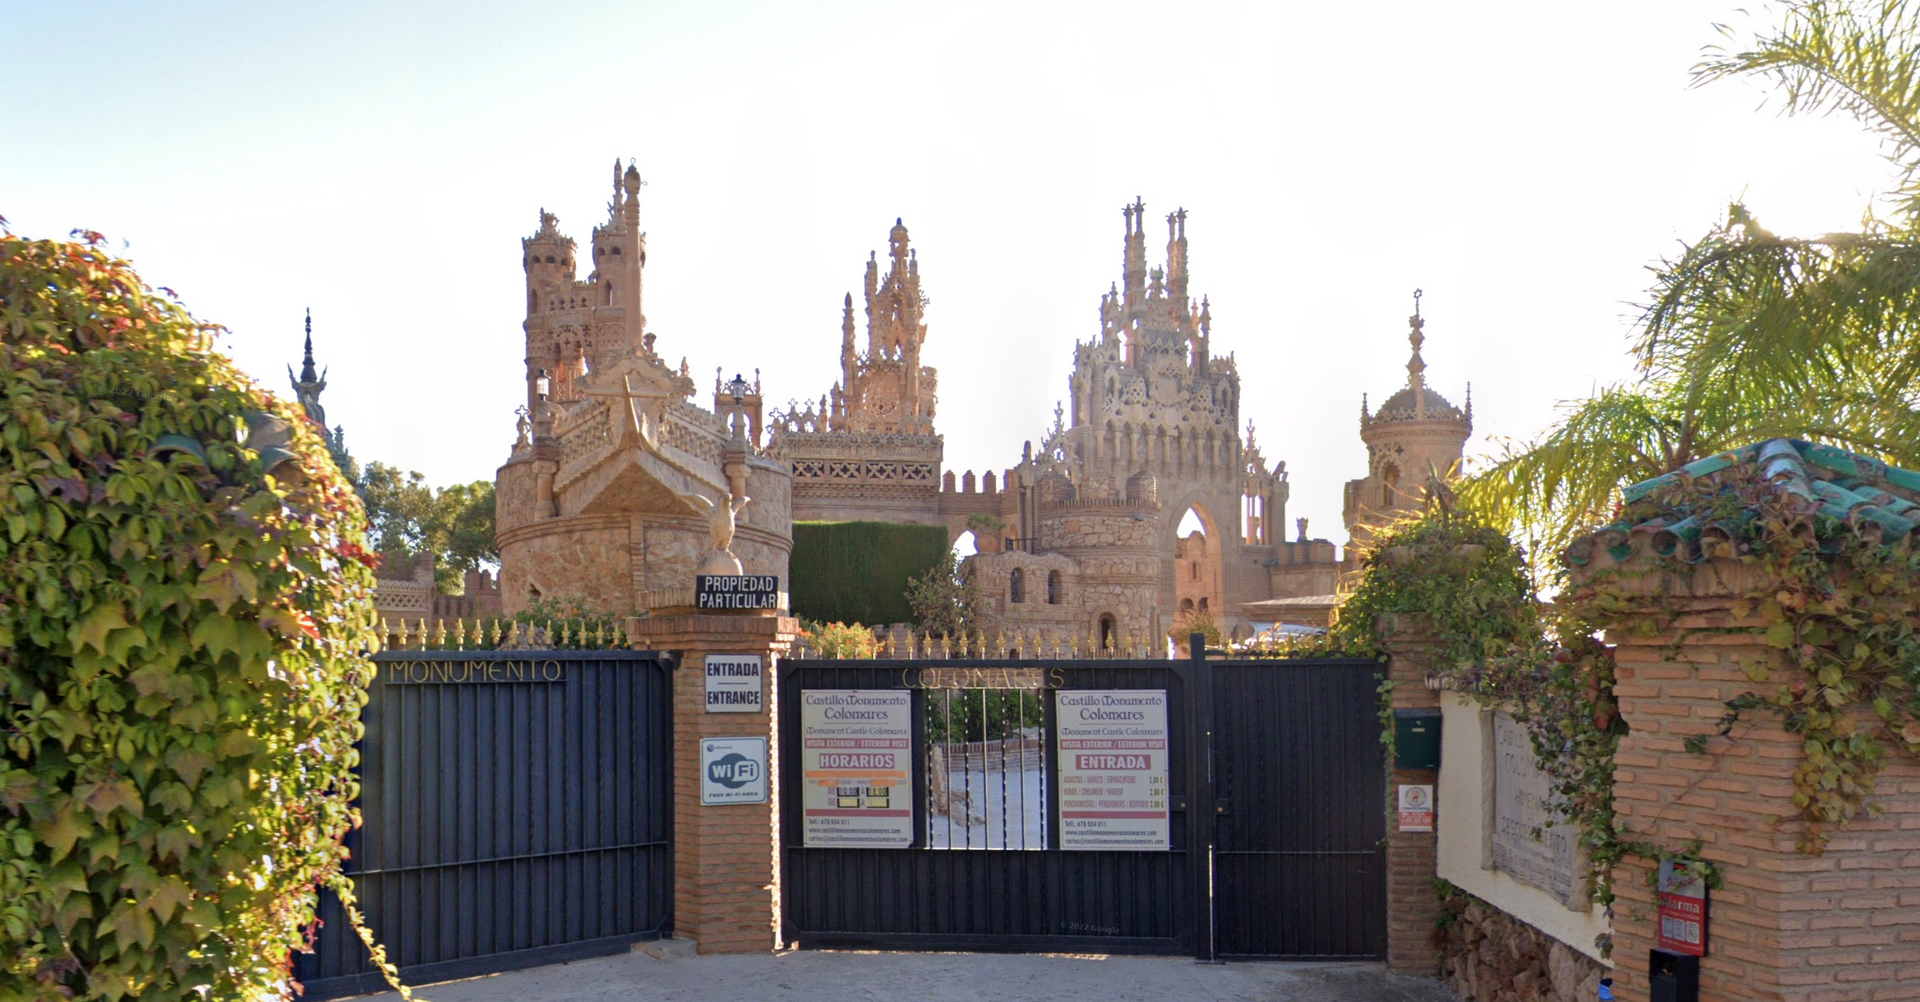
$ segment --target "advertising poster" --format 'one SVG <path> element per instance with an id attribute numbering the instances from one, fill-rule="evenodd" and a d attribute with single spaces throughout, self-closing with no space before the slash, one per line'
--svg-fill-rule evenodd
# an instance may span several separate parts
<path id="1" fill-rule="evenodd" d="M 1059 778 L 1060 842 L 1061 849 L 1108 850 L 1169 850 L 1167 693 L 1163 690 L 1060 690 L 1056 692 L 1056 747 Z"/>
<path id="2" fill-rule="evenodd" d="M 913 840 L 911 716 L 911 692 L 903 690 L 806 690 L 801 693 L 804 845 L 811 847 L 907 848 Z"/>

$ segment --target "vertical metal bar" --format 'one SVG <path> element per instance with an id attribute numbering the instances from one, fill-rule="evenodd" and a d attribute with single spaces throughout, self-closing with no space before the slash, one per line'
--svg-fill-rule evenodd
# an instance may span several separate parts
<path id="1" fill-rule="evenodd" d="M 1054 735 L 1057 721 L 1056 690 L 1049 688 L 1041 690 L 1043 694 L 1041 707 L 1042 723 L 1042 792 L 1045 799 L 1045 849 L 1060 850 L 1059 823 L 1059 796 L 1056 778 L 1058 774 L 1057 745 Z"/>
<path id="2" fill-rule="evenodd" d="M 1212 853 L 1214 844 L 1215 806 L 1213 789 L 1212 742 L 1214 707 L 1212 689 L 1212 669 L 1206 658 L 1204 634 L 1190 634 L 1187 680 L 1185 696 L 1188 704 L 1190 786 L 1189 809 L 1190 829 L 1189 852 L 1193 893 L 1194 957 L 1199 962 L 1214 962 Z"/>
<path id="3" fill-rule="evenodd" d="M 995 690 L 996 701 L 999 705 L 1003 736 L 999 742 L 999 769 L 1001 781 L 1000 801 L 1001 815 L 1001 841 L 1000 848 L 1004 850 L 1010 848 L 1009 842 L 1006 755 L 1006 690 Z M 990 765 L 992 758 L 991 748 L 983 740 L 983 747 L 986 751 L 987 759 L 985 764 Z"/>
<path id="4" fill-rule="evenodd" d="M 913 737 L 910 747 L 910 763 L 909 802 L 914 813 L 914 838 L 909 848 L 920 849 L 929 847 L 932 841 L 931 818 L 927 777 L 928 762 L 929 720 L 926 690 L 914 687 L 910 692 L 910 733 Z"/>

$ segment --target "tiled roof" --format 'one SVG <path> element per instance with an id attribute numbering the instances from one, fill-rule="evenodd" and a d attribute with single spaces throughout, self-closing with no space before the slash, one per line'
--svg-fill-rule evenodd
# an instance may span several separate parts
<path id="1" fill-rule="evenodd" d="M 1664 488 L 1695 480 L 1730 492 L 1740 485 L 1755 485 L 1777 497 L 1785 497 L 1793 509 L 1804 516 L 1827 516 L 1841 521 L 1858 534 L 1892 545 L 1909 538 L 1920 524 L 1920 475 L 1847 450 L 1798 440 L 1775 439 L 1698 460 L 1681 469 L 1625 488 L 1622 495 L 1629 512 Z M 1713 502 L 1722 492 L 1708 491 L 1698 495 L 1699 500 L 1680 502 L 1649 516 L 1643 509 L 1636 518 L 1612 524 L 1574 542 L 1564 553 L 1569 564 L 1583 567 L 1602 555 L 1617 563 L 1642 555 L 1694 564 L 1719 556 L 1734 556 L 1756 512 L 1750 502 L 1743 511 Z"/>

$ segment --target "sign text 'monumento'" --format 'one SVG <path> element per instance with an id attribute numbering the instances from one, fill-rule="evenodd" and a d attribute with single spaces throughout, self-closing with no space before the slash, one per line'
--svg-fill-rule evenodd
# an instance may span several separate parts
<path id="1" fill-rule="evenodd" d="M 565 678 L 564 666 L 557 660 L 518 660 L 422 661 L 391 661 L 385 663 L 384 681 L 389 684 L 562 682 Z"/>
<path id="2" fill-rule="evenodd" d="M 1549 808 L 1550 779 L 1537 765 L 1531 740 L 1525 728 L 1503 712 L 1493 715 L 1494 745 L 1494 821 L 1490 834 L 1493 867 L 1550 894 L 1563 905 L 1574 908 L 1580 893 L 1574 834 L 1568 825 L 1557 824 Z"/>

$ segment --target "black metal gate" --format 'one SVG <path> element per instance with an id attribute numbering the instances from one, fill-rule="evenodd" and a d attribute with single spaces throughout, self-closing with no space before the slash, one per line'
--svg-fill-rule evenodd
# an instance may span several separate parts
<path id="1" fill-rule="evenodd" d="M 435 981 L 624 951 L 634 942 L 672 934 L 672 801 L 671 692 L 665 663 L 653 652 L 548 650 L 489 652 L 397 651 L 376 655 L 379 673 L 366 708 L 360 767 L 363 827 L 348 838 L 350 873 L 371 928 L 408 981 Z M 316 952 L 295 955 L 295 974 L 313 1000 L 383 989 L 385 985 L 332 895 L 324 895 Z"/>
<path id="2" fill-rule="evenodd" d="M 780 671 L 784 938 L 805 948 L 1081 951 L 1302 958 L 1379 958 L 1385 955 L 1385 783 L 1376 692 L 1381 665 L 1373 661 L 1320 659 L 1276 661 L 1109 660 L 879 661 L 786 661 Z M 1037 672 L 1046 693 L 1039 737 L 1048 816 L 1042 844 L 1017 847 L 1007 835 L 943 842 L 930 802 L 928 716 L 945 685 L 992 685 L 993 672 Z M 1168 696 L 1168 851 L 1061 850 L 1053 694 L 1065 690 L 1164 690 Z M 914 843 L 908 848 L 822 848 L 803 845 L 801 715 L 803 692 L 821 690 L 912 690 Z M 1001 769 L 1000 783 L 980 782 L 978 792 L 1007 798 L 1008 738 L 994 752 L 981 731 L 979 755 Z M 947 755 L 975 754 L 965 742 L 948 745 Z M 953 829 L 951 806 L 939 821 Z"/>
<path id="3" fill-rule="evenodd" d="M 1219 955 L 1327 959 L 1384 957 L 1386 948 L 1385 777 L 1379 718 L 1379 663 L 1317 660 L 1265 660 L 1209 663 L 1214 725 L 1214 944 Z"/>

